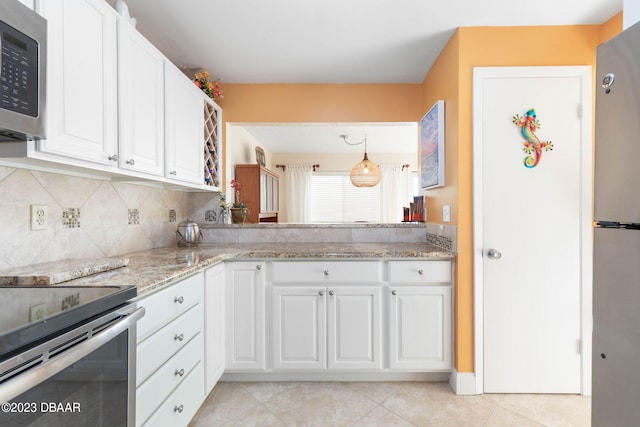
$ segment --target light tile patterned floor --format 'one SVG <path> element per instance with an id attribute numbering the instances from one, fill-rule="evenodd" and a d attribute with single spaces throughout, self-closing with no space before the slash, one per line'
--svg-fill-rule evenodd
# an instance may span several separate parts
<path id="1" fill-rule="evenodd" d="M 475 396 L 456 396 L 447 383 L 427 382 L 279 382 L 241 383 L 221 382 L 216 387 L 189 427 L 223 427 L 303 426 L 334 427 L 343 426 L 366 427 L 416 426 L 459 427 L 532 427 L 549 426 L 590 427 L 590 398 L 576 395 L 491 394 Z"/>

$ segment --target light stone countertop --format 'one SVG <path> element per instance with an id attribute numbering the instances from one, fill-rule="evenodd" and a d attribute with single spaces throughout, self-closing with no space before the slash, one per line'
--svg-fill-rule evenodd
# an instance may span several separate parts
<path id="1" fill-rule="evenodd" d="M 230 244 L 202 245 L 190 247 L 171 247 L 148 250 L 122 255 L 129 260 L 128 266 L 60 283 L 59 286 L 105 286 L 114 285 L 123 286 L 134 285 L 138 287 L 138 296 L 156 290 L 169 283 L 181 278 L 189 276 L 205 268 L 230 259 L 238 260 L 257 259 L 293 259 L 297 258 L 316 259 L 349 259 L 353 258 L 378 259 L 455 259 L 454 253 L 423 243 L 246 243 L 242 244 Z M 69 264 L 78 261 L 69 259 Z M 58 263 L 64 266 L 65 260 Z"/>

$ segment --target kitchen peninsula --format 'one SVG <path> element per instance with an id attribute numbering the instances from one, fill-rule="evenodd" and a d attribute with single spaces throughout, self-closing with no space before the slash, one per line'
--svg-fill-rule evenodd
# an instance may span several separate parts
<path id="1" fill-rule="evenodd" d="M 170 247 L 146 250 L 123 255 L 128 265 L 55 285 L 91 286 L 134 285 L 138 288 L 137 303 L 145 308 L 147 314 L 138 322 L 136 392 L 137 425 L 153 425 L 161 419 L 177 426 L 186 426 L 221 377 L 226 380 L 335 380 L 447 380 L 451 371 L 452 334 L 453 252 L 422 242 L 283 242 L 209 243 L 191 247 Z M 37 265 L 1 271 L 0 276 L 29 274 Z M 356 229 L 386 229 L 390 226 L 357 227 L 337 226 L 345 238 Z M 326 226 L 308 226 L 305 234 L 320 236 Z M 223 225 L 222 230 L 238 232 L 237 227 Z M 424 237 L 424 225 L 418 228 Z M 256 233 L 266 231 L 255 226 Z M 56 266 L 65 269 L 62 260 Z"/>

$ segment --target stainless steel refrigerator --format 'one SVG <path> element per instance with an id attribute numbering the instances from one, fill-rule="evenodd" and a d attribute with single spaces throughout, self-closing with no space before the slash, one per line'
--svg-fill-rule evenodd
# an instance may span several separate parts
<path id="1" fill-rule="evenodd" d="M 593 341 L 592 427 L 621 427 L 640 426 L 640 23 L 631 27 L 598 48 L 596 74 L 595 171 L 595 219 L 597 225 L 594 231 Z"/>

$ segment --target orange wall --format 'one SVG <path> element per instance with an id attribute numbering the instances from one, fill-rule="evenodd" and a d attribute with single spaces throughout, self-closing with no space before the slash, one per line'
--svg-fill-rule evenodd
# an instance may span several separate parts
<path id="1" fill-rule="evenodd" d="M 224 108 L 223 117 L 225 121 L 233 122 L 397 122 L 416 121 L 420 105 L 420 84 L 414 84 L 239 84 L 229 84 L 224 86 L 224 98 L 219 104 Z"/>
<path id="2" fill-rule="evenodd" d="M 446 110 L 446 120 L 452 120 L 457 129 L 452 138 L 446 134 L 447 156 L 452 149 L 456 163 L 451 164 L 448 158 L 445 167 L 457 169 L 457 180 L 453 192 L 446 189 L 426 191 L 427 198 L 433 197 L 437 208 L 445 204 L 452 205 L 452 223 L 458 225 L 458 255 L 456 263 L 455 320 L 455 366 L 458 372 L 474 372 L 473 303 L 473 259 L 472 150 L 472 97 L 473 67 L 490 66 L 595 65 L 595 49 L 601 42 L 604 31 L 600 25 L 586 26 L 520 27 L 474 27 L 460 28 L 442 52 L 441 58 L 457 58 L 457 68 L 433 67 L 423 82 L 423 115 L 430 106 L 433 95 L 430 91 L 438 91 L 438 84 L 444 80 L 450 88 L 454 84 L 446 80 L 452 76 L 457 77 L 457 88 L 442 95 L 436 93 L 435 98 L 459 93 L 456 108 Z M 448 146 L 452 143 L 458 145 L 454 150 Z M 615 22 L 608 25 L 615 29 Z M 607 28 L 607 34 L 615 30 Z"/>
<path id="3" fill-rule="evenodd" d="M 623 25 L 623 12 L 620 12 L 603 24 L 601 25 L 600 38 L 600 43 L 604 43 L 622 31 Z"/>

